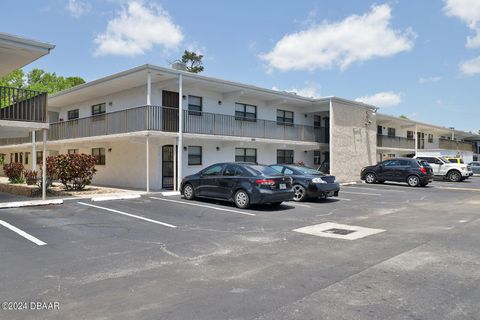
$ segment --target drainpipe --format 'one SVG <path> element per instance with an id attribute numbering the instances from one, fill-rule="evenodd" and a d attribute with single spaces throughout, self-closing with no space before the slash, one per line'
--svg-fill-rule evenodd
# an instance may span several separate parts
<path id="1" fill-rule="evenodd" d="M 183 154 L 183 76 L 180 72 L 179 75 L 179 125 L 178 148 L 177 152 L 178 152 L 177 160 L 178 164 L 177 177 L 177 191 L 180 186 L 182 179 Z M 175 153 L 175 148 L 174 151 Z M 174 165 L 175 167 L 175 162 Z"/>
<path id="2" fill-rule="evenodd" d="M 32 130 L 32 153 L 31 157 L 32 161 L 32 170 L 36 170 L 36 135 L 35 129 L 33 132 Z"/>

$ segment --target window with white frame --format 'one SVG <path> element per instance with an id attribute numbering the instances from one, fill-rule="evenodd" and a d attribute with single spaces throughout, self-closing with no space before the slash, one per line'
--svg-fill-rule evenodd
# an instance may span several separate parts
<path id="1" fill-rule="evenodd" d="M 188 146 L 188 165 L 202 165 L 202 147 L 200 146 Z"/>
<path id="2" fill-rule="evenodd" d="M 95 160 L 97 165 L 104 165 L 106 164 L 105 149 L 106 148 L 92 148 L 92 156 L 94 156 Z"/>
<path id="3" fill-rule="evenodd" d="M 91 108 L 91 112 L 92 116 L 103 114 L 107 113 L 106 112 L 106 103 L 99 103 L 101 104 L 92 105 Z"/>
<path id="4" fill-rule="evenodd" d="M 428 141 L 429 143 L 433 143 L 433 134 L 428 134 Z"/>
<path id="5" fill-rule="evenodd" d="M 281 149 L 277 150 L 277 163 L 282 164 L 293 164 L 294 160 L 294 150 L 290 150 Z"/>
<path id="6" fill-rule="evenodd" d="M 257 161 L 257 150 L 254 148 L 236 148 L 235 151 L 235 162 L 247 162 L 256 163 Z"/>
<path id="7" fill-rule="evenodd" d="M 78 154 L 79 150 L 80 149 L 68 149 L 68 154 Z"/>
<path id="8" fill-rule="evenodd" d="M 196 115 L 200 116 L 202 113 L 202 105 L 203 101 L 202 97 L 195 96 L 191 95 L 189 95 L 188 98 L 188 114 L 191 115 Z"/>
<path id="9" fill-rule="evenodd" d="M 67 113 L 68 120 L 72 120 L 80 118 L 79 117 L 79 109 L 75 109 L 73 110 L 69 110 Z"/>

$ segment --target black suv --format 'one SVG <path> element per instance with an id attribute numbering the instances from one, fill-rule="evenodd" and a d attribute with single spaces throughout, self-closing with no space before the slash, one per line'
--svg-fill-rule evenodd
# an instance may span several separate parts
<path id="1" fill-rule="evenodd" d="M 433 171 L 429 164 L 425 160 L 406 158 L 393 158 L 381 162 L 376 165 L 365 167 L 361 170 L 361 179 L 366 181 L 366 183 L 382 183 L 386 181 L 405 182 L 410 186 L 414 187 L 421 186 L 425 186 L 433 180 Z"/>

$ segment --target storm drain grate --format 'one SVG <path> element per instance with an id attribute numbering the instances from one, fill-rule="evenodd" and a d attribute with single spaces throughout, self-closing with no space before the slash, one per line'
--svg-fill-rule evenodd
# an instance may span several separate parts
<path id="1" fill-rule="evenodd" d="M 295 229 L 293 231 L 305 234 L 323 237 L 334 238 L 348 240 L 356 240 L 361 238 L 379 233 L 386 231 L 382 229 L 376 229 L 357 226 L 339 224 L 335 223 L 328 222 L 326 223 L 318 224 Z"/>
<path id="2" fill-rule="evenodd" d="M 347 235 L 351 233 L 356 232 L 355 230 L 342 229 L 336 228 L 331 228 L 333 229 L 324 230 L 323 232 L 335 234 L 342 235 Z"/>

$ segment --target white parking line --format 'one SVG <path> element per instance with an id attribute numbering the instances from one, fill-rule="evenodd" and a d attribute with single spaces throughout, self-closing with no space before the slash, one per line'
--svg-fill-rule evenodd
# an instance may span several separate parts
<path id="1" fill-rule="evenodd" d="M 381 194 L 371 193 L 354 192 L 344 191 L 342 191 L 342 193 L 352 194 L 365 195 L 380 196 L 381 196 Z"/>
<path id="2" fill-rule="evenodd" d="M 347 186 L 342 188 L 343 189 L 345 188 L 354 189 L 371 190 L 378 191 L 395 192 L 399 192 L 403 193 L 407 192 L 404 190 L 400 190 L 384 189 L 380 189 L 368 187 L 355 187 Z"/>
<path id="3" fill-rule="evenodd" d="M 200 204 L 197 202 L 192 202 L 192 203 L 181 201 L 156 197 L 151 197 L 149 198 L 153 199 L 170 202 L 193 206 L 200 207 L 208 208 L 217 210 L 222 211 L 237 213 L 250 216 L 255 216 L 256 214 L 245 212 L 230 209 L 222 208 Z"/>
<path id="4" fill-rule="evenodd" d="M 2 220 L 0 220 L 0 224 L 23 237 L 39 246 L 43 246 L 48 244 L 31 235 L 25 232 L 6 222 Z"/>
<path id="5" fill-rule="evenodd" d="M 351 201 L 351 199 L 344 198 L 338 197 L 333 198 L 336 199 L 344 201 Z"/>
<path id="6" fill-rule="evenodd" d="M 177 228 L 177 226 L 159 221 L 132 214 L 117 210 L 99 206 L 81 202 L 77 202 L 77 203 L 82 205 L 96 208 L 116 213 L 138 219 L 157 224 L 172 228 Z"/>
<path id="7" fill-rule="evenodd" d="M 288 204 L 294 206 L 298 206 L 302 207 L 311 208 L 311 206 L 304 204 L 300 204 L 295 202 L 289 201 Z"/>

